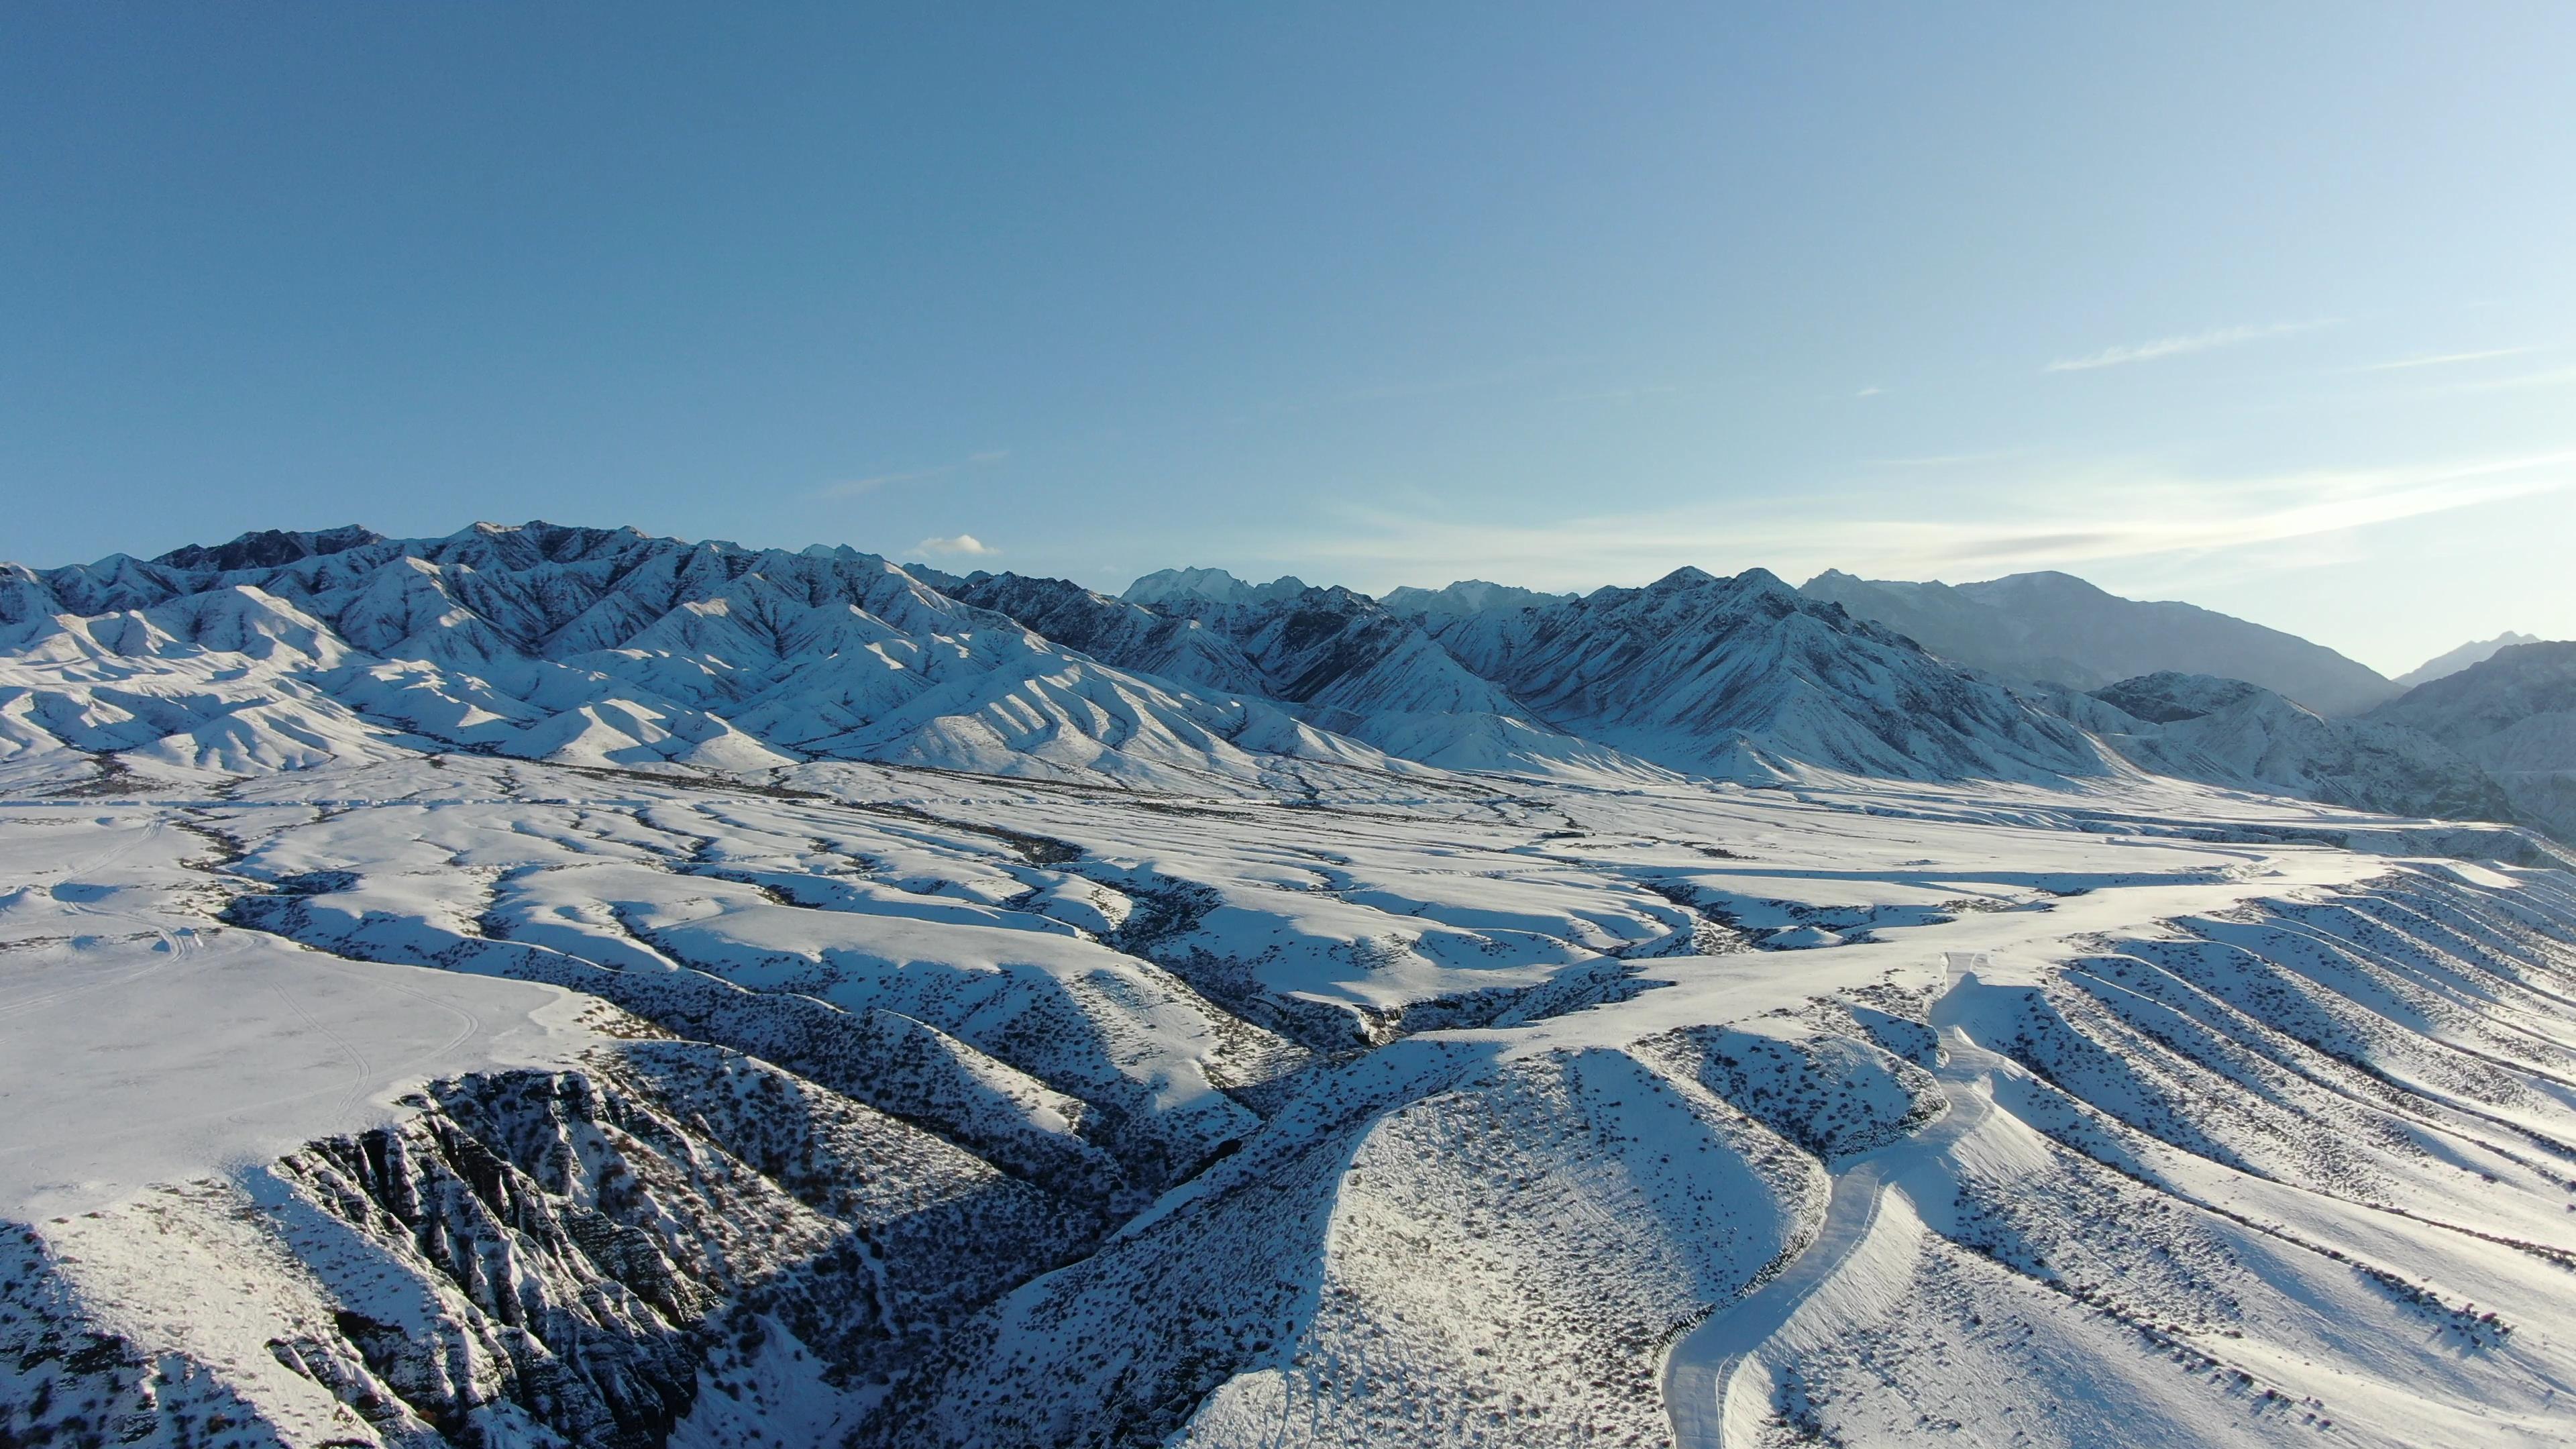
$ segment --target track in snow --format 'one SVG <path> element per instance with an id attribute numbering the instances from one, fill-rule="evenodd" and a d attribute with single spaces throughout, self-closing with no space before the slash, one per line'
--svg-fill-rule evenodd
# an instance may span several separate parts
<path id="1" fill-rule="evenodd" d="M 1711 1316 L 1675 1343 L 1666 1364 L 1662 1389 L 1678 1449 L 1724 1449 L 1730 1416 L 1743 1416 L 1748 1426 L 1759 1423 L 1760 1406 L 1737 1397 L 1758 1391 L 1759 1382 L 1738 1388 L 1738 1380 L 1768 1378 L 1753 1373 L 1747 1361 L 1845 1264 L 1869 1237 L 1890 1183 L 1910 1170 L 1931 1165 L 1987 1120 L 1993 1109 L 1989 1077 L 2002 1061 L 1971 1042 L 1945 1011 L 1947 992 L 1933 1003 L 1930 1020 L 1942 1038 L 1943 1060 L 1934 1073 L 1949 1106 L 1943 1115 L 1923 1130 L 1899 1141 L 1847 1158 L 1836 1168 L 1824 1219 L 1816 1235 L 1785 1270 L 1732 1308 Z M 1979 953 L 1948 952 L 1946 982 L 1983 963 Z"/>

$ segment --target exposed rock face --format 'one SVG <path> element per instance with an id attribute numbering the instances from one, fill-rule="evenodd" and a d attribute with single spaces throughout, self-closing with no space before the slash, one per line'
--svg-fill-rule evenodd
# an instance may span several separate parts
<path id="1" fill-rule="evenodd" d="M 229 1415 L 192 1395 L 151 1392 L 146 1362 L 82 1324 L 82 1303 L 31 1237 L 0 1280 L 0 1338 L 23 1368 L 52 1360 L 48 1392 L 11 1431 L 13 1445 L 83 1432 L 60 1416 L 86 1381 L 118 1382 L 132 1409 L 115 1423 L 118 1441 L 183 1444 L 222 1431 L 220 1417 L 287 1430 L 315 1419 L 349 1442 L 428 1446 L 531 1443 L 652 1449 L 688 1419 L 699 1436 L 729 1443 L 751 1425 L 847 1431 L 884 1391 L 995 1295 L 1090 1247 L 1101 1227 L 1095 1214 L 881 1113 L 737 1053 L 693 1043 L 651 1041 L 601 1052 L 584 1073 L 523 1072 L 437 1083 L 401 1125 L 313 1144 L 231 1189 L 169 1190 L 110 1216 L 94 1234 L 102 1260 L 134 1247 L 113 1237 L 116 1216 L 151 1213 L 174 1244 L 215 1248 L 267 1311 L 264 1368 Z M 73 1274 L 94 1291 L 113 1261 Z"/>
<path id="2" fill-rule="evenodd" d="M 152 563 L 182 570 L 223 572 L 278 567 L 300 560 L 385 541 L 382 535 L 356 525 L 348 525 L 314 532 L 254 531 L 218 546 L 187 545 L 156 557 Z"/>

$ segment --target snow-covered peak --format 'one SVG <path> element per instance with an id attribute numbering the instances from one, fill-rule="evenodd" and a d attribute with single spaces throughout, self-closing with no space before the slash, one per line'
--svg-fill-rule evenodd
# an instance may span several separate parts
<path id="1" fill-rule="evenodd" d="M 1399 616 L 1414 617 L 1430 614 L 1458 615 L 1541 606 L 1570 600 L 1576 595 L 1551 593 L 1481 580 L 1460 580 L 1436 590 L 1407 586 L 1396 587 L 1381 598 L 1382 606 Z"/>
<path id="2" fill-rule="evenodd" d="M 2374 712 L 2375 717 L 2420 724 L 2438 732 L 2468 737 L 2508 726 L 2536 712 L 2576 711 L 2576 641 L 2534 641 L 2503 646 L 2483 661 L 2425 684 Z"/>
<path id="3" fill-rule="evenodd" d="M 292 532 L 271 529 L 246 532 L 224 544 L 214 546 L 188 545 L 162 554 L 151 561 L 167 567 L 204 572 L 227 572 L 244 569 L 276 567 L 303 558 L 325 555 L 383 541 L 383 535 L 353 524 L 318 531 Z"/>
<path id="4" fill-rule="evenodd" d="M 2504 646 L 2484 660 L 2421 685 L 2372 713 L 2369 719 L 2412 728 L 2452 746 L 2496 775 L 2520 815 L 2567 840 L 2576 840 L 2576 641 L 2537 641 Z"/>
<path id="5" fill-rule="evenodd" d="M 1798 593 L 1766 570 L 1753 569 L 1728 580 L 1686 567 L 1640 589 L 1604 588 L 1570 604 L 1434 622 L 1437 640 L 1471 670 L 1502 685 L 1548 723 L 1674 768 L 1726 776 L 1771 778 L 1802 768 L 1915 778 L 2062 778 L 2102 772 L 2101 754 L 2063 721 L 2036 713 L 1999 687 L 1955 670 L 1900 636 Z"/>
<path id="6" fill-rule="evenodd" d="M 1718 577 L 1694 566 L 1684 565 L 1659 578 L 1647 587 L 1650 591 L 1670 591 L 1697 587 L 1722 582 Z M 1763 578 L 1770 578 L 1766 571 L 1752 570 L 1742 577 L 1749 578 L 1754 574 L 1761 574 Z"/>
<path id="7" fill-rule="evenodd" d="M 1202 600 L 1220 603 L 1260 603 L 1295 598 L 1309 587 L 1295 576 L 1283 576 L 1266 584 L 1251 584 L 1220 568 L 1180 568 L 1159 570 L 1135 580 L 1120 597 L 1130 603 L 1153 605 Z"/>

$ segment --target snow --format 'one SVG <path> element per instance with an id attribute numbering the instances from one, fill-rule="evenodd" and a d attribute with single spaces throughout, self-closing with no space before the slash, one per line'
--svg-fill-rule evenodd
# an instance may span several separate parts
<path id="1" fill-rule="evenodd" d="M 10 1442 L 607 1446 L 1905 1443 L 2543 1445 L 2576 1433 L 2576 862 L 2511 825 L 2289 800 L 2271 787 L 2366 733 L 2245 685 L 2172 680 L 2073 723 L 1758 573 L 1406 618 L 1350 593 L 1176 575 L 1144 605 L 1052 582 L 528 524 L 416 541 L 334 530 L 0 580 L 0 1212 L 0 1421 Z M 2149 773 L 2096 741 L 2154 736 L 2220 784 Z"/>
<path id="2" fill-rule="evenodd" d="M 15 806 L 0 816 L 0 1115 L 12 1124 L 0 1146 L 0 1216 L 30 1218 L 81 1212 L 153 1183 L 188 1178 L 276 1157 L 308 1140 L 391 1120 L 397 1098 L 431 1078 L 489 1069 L 563 1065 L 593 1038 L 581 1021 L 594 1004 L 563 990 L 402 966 L 353 963 L 210 922 L 187 898 L 201 888 L 186 860 L 210 851 L 165 809 Z"/>

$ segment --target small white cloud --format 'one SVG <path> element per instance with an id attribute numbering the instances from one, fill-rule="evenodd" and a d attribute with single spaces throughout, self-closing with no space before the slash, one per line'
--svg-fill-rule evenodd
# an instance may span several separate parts
<path id="1" fill-rule="evenodd" d="M 952 536 L 924 538 L 914 546 L 916 552 L 928 554 L 981 556 L 999 553 L 998 549 L 986 544 L 971 534 L 962 533 Z"/>
<path id="2" fill-rule="evenodd" d="M 1876 385 L 1868 385 L 1859 389 L 1855 395 L 1859 398 L 1866 398 L 1881 395 L 1884 389 Z"/>
<path id="3" fill-rule="evenodd" d="M 2311 330 L 2328 324 L 2321 321 L 2223 328 L 2196 334 L 2168 337 L 2144 343 L 2114 346 L 2086 356 L 2053 361 L 2041 369 L 2044 373 L 2084 371 L 2187 354 Z"/>

